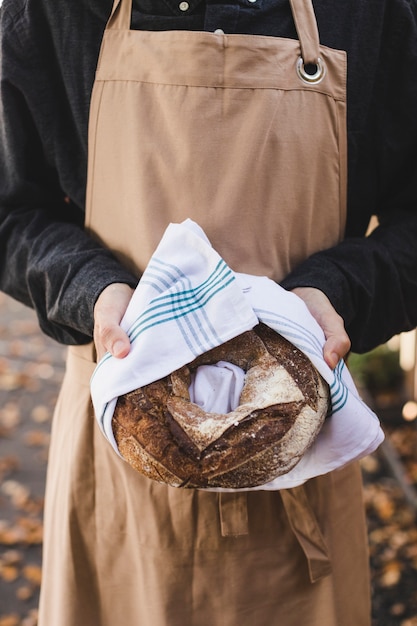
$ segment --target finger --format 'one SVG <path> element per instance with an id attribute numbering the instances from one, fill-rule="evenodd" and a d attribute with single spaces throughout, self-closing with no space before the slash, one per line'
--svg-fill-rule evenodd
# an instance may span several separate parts
<path id="1" fill-rule="evenodd" d="M 321 326 L 326 340 L 323 349 L 323 355 L 324 359 L 329 366 L 334 369 L 340 360 L 346 356 L 350 349 L 351 343 L 344 326 L 344 322 L 341 316 L 335 311 L 330 303 L 323 300 L 318 311 L 316 311 L 317 319 Z"/>
<path id="2" fill-rule="evenodd" d="M 343 318 L 336 312 L 326 295 L 318 289 L 310 288 L 298 288 L 293 291 L 304 301 L 313 317 L 314 317 L 322 329 L 326 340 L 323 349 L 323 358 L 330 367 L 334 369 L 339 361 L 346 356 L 350 349 L 351 343 L 348 335 L 345 330 Z"/>
<path id="3" fill-rule="evenodd" d="M 342 330 L 335 334 L 331 334 L 326 341 L 323 350 L 323 357 L 327 364 L 333 369 L 337 366 L 338 362 L 346 356 L 350 349 L 350 341 L 348 335 Z"/>
<path id="4" fill-rule="evenodd" d="M 121 328 L 118 323 L 103 325 L 98 324 L 94 336 L 98 358 L 101 359 L 107 351 L 117 358 L 124 358 L 130 352 L 130 342 L 128 336 Z"/>
<path id="5" fill-rule="evenodd" d="M 105 288 L 97 300 L 94 310 L 94 340 L 96 345 L 97 355 L 100 360 L 107 351 L 117 358 L 123 358 L 130 352 L 130 339 L 120 326 L 121 320 L 130 301 L 133 291 L 128 285 L 122 284 L 113 284 Z"/>

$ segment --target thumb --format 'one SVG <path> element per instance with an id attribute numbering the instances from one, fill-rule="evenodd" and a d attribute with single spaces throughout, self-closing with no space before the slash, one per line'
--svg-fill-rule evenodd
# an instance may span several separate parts
<path id="1" fill-rule="evenodd" d="M 123 358 L 130 352 L 130 339 L 120 326 L 120 322 L 125 312 L 132 295 L 133 291 L 127 284 L 116 283 L 110 285 L 104 289 L 97 300 L 94 310 L 94 339 L 96 347 L 98 359 L 102 358 L 106 352 L 110 352 L 114 356 L 118 358 Z"/>
<path id="2" fill-rule="evenodd" d="M 294 288 L 294 292 L 304 301 L 313 317 L 314 317 L 322 329 L 326 340 L 323 349 L 323 355 L 324 359 L 329 366 L 334 369 L 339 361 L 346 356 L 350 349 L 351 343 L 348 335 L 346 332 L 343 319 L 336 311 L 325 294 L 318 289 L 307 287 Z"/>
<path id="3" fill-rule="evenodd" d="M 323 357 L 327 364 L 333 369 L 335 368 L 340 360 L 346 356 L 350 348 L 350 340 L 344 329 L 342 324 L 342 328 L 336 329 L 329 334 L 325 333 L 326 341 L 323 350 Z"/>

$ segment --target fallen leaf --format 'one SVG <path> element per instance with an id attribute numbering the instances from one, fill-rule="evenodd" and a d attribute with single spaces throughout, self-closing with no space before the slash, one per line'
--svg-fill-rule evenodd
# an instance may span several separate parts
<path id="1" fill-rule="evenodd" d="M 17 521 L 17 526 L 21 531 L 24 536 L 24 540 L 26 544 L 34 545 L 41 544 L 43 539 L 43 525 L 40 519 L 24 518 L 19 518 Z"/>
<path id="2" fill-rule="evenodd" d="M 12 429 L 16 427 L 20 422 L 21 416 L 19 407 L 17 403 L 13 402 L 9 402 L 4 405 L 0 411 L 0 422 L 2 426 L 8 429 Z M 0 384 L 1 386 L 1 379 Z"/>
<path id="3" fill-rule="evenodd" d="M 1 556 L 1 557 L 0 561 L 7 565 L 19 565 L 22 563 L 24 556 L 22 552 L 18 550 L 10 550 L 12 549 L 5 551 Z"/>
<path id="4" fill-rule="evenodd" d="M 403 603 L 400 602 L 393 604 L 390 609 L 390 614 L 394 616 L 400 616 L 404 614 L 406 610 L 406 605 Z"/>
<path id="5" fill-rule="evenodd" d="M 4 523 L 0 523 L 0 544 L 10 546 L 18 544 L 24 541 L 24 533 L 23 529 L 16 526 L 12 526 L 8 524 Z"/>
<path id="6" fill-rule="evenodd" d="M 382 587 L 391 587 L 397 585 L 401 578 L 401 565 L 398 561 L 394 561 L 387 564 L 385 567 L 381 577 L 380 578 L 380 583 Z"/>
<path id="7" fill-rule="evenodd" d="M 48 445 L 50 438 L 49 434 L 41 430 L 33 430 L 26 433 L 24 437 L 25 443 L 27 445 L 30 447 L 42 447 Z"/>
<path id="8" fill-rule="evenodd" d="M 8 480 L 3 483 L 1 487 L 1 491 L 6 495 L 10 497 L 13 505 L 18 508 L 24 505 L 27 500 L 29 499 L 30 493 L 29 489 L 21 483 L 17 481 L 13 480 Z"/>
<path id="9" fill-rule="evenodd" d="M 375 495 L 373 502 L 373 506 L 376 512 L 381 520 L 389 520 L 393 515 L 395 511 L 395 506 L 393 501 L 387 493 L 381 491 Z"/>
<path id="10" fill-rule="evenodd" d="M 45 405 L 38 405 L 32 409 L 31 414 L 31 419 L 35 422 L 41 424 L 48 422 L 51 418 L 52 412 L 51 408 Z"/>
<path id="11" fill-rule="evenodd" d="M 26 375 L 22 373 L 18 372 L 13 372 L 11 371 L 0 374 L 0 389 L 7 391 L 13 391 L 23 387 L 24 388 L 30 385 L 30 378 Z"/>
<path id="12" fill-rule="evenodd" d="M 410 537 L 408 533 L 403 530 L 395 530 L 392 534 L 389 540 L 391 546 L 397 550 L 408 543 L 410 541 Z"/>
<path id="13" fill-rule="evenodd" d="M 38 620 L 38 613 L 37 609 L 32 609 L 28 614 L 23 620 L 21 624 L 21 626 L 37 626 Z"/>
<path id="14" fill-rule="evenodd" d="M 378 460 L 375 456 L 369 455 L 368 455 L 361 460 L 361 466 L 363 470 L 371 474 L 378 472 L 380 469 L 380 464 Z"/>
<path id="15" fill-rule="evenodd" d="M 0 563 L 0 575 L 2 579 L 6 582 L 14 582 L 19 576 L 19 570 L 16 566 L 12 565 L 1 565 Z"/>
<path id="16" fill-rule="evenodd" d="M 32 586 L 28 585 L 21 585 L 16 591 L 16 596 L 18 600 L 22 601 L 26 601 L 30 600 L 33 596 L 35 592 L 34 588 Z"/>
<path id="17" fill-rule="evenodd" d="M 24 577 L 30 582 L 39 587 L 41 583 L 42 572 L 41 574 L 41 567 L 35 564 L 29 564 L 24 567 L 22 571 Z"/>
<path id="18" fill-rule="evenodd" d="M 0 617 L 0 626 L 20 626 L 20 618 L 17 614 L 13 613 L 14 614 L 11 614 Z"/>
<path id="19" fill-rule="evenodd" d="M 12 455 L 0 458 L 0 480 L 3 480 L 7 476 L 18 470 L 20 466 L 19 457 Z"/>
<path id="20" fill-rule="evenodd" d="M 26 365 L 24 371 L 26 375 L 31 378 L 38 378 L 43 380 L 47 380 L 51 379 L 54 375 L 55 371 L 53 366 L 48 363 L 34 362 Z"/>

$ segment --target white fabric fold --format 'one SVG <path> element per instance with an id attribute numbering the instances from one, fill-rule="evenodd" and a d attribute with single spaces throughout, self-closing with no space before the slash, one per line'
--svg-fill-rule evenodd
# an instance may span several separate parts
<path id="1" fill-rule="evenodd" d="M 205 365 L 199 366 L 191 377 L 191 383 L 189 389 L 190 397 L 190 401 L 196 404 L 206 412 L 214 412 L 220 414 L 225 414 L 235 410 L 239 405 L 240 396 L 245 382 L 245 373 L 240 367 L 228 362 L 220 361 L 213 365 Z"/>
<path id="2" fill-rule="evenodd" d="M 324 335 L 302 300 L 265 277 L 234 273 L 212 247 L 201 228 L 189 219 L 180 224 L 170 224 L 143 275 L 122 321 L 122 326 L 130 336 L 131 350 L 125 359 L 117 359 L 108 354 L 99 362 L 91 380 L 91 393 L 96 417 L 102 431 L 114 448 L 118 452 L 111 425 L 115 404 L 119 396 L 163 377 L 193 360 L 199 355 L 252 328 L 261 320 L 295 345 L 309 358 L 330 386 L 332 402 L 332 414 L 326 421 L 315 442 L 296 466 L 288 473 L 256 489 L 275 490 L 297 486 L 311 478 L 337 469 L 374 451 L 385 438 L 378 419 L 360 398 L 349 372 L 343 360 L 333 372 L 322 358 Z M 221 373 L 221 402 L 227 402 L 227 394 L 236 393 L 236 377 Z M 204 373 L 199 371 L 199 385 L 204 387 Z"/>

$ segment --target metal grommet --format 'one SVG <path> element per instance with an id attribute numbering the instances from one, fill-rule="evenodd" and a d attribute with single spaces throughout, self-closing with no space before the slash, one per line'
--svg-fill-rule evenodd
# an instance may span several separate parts
<path id="1" fill-rule="evenodd" d="M 317 84 L 324 78 L 325 74 L 325 66 L 323 62 L 319 56 L 314 64 L 308 64 L 310 67 L 314 65 L 316 66 L 316 70 L 314 73 L 310 73 L 306 72 L 305 65 L 302 57 L 299 57 L 297 61 L 296 67 L 297 73 L 301 80 L 306 83 L 311 84 Z"/>

